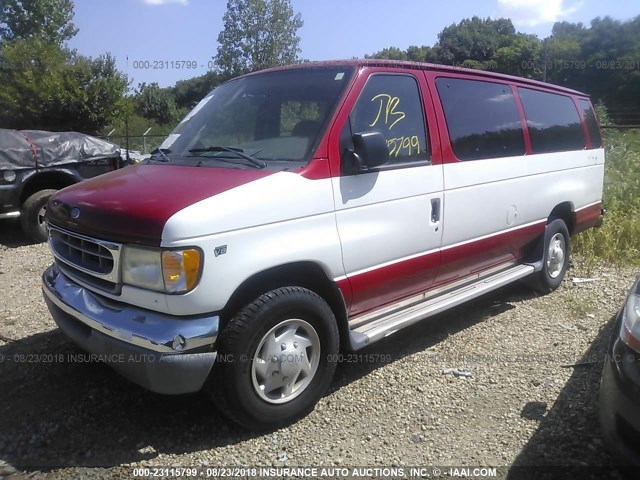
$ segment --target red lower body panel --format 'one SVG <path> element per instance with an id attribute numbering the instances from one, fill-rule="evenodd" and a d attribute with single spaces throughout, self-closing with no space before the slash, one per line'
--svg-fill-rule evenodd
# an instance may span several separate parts
<path id="1" fill-rule="evenodd" d="M 540 222 L 490 236 L 452 247 L 444 247 L 441 251 L 429 252 L 423 255 L 353 275 L 339 281 L 338 285 L 348 305 L 350 316 L 356 316 L 392 303 L 438 286 L 458 280 L 463 277 L 500 264 L 523 258 L 527 252 L 527 247 L 544 232 L 546 221 Z"/>
<path id="2" fill-rule="evenodd" d="M 578 210 L 575 213 L 575 221 L 574 234 L 579 233 L 592 227 L 601 226 L 603 219 L 603 211 L 602 202 L 597 203 Z"/>
<path id="3" fill-rule="evenodd" d="M 540 222 L 497 234 L 452 247 L 443 247 L 441 258 L 441 266 L 435 284 L 440 285 L 455 281 L 467 276 L 503 263 L 521 259 L 526 255 L 528 246 L 544 232 L 546 221 Z"/>

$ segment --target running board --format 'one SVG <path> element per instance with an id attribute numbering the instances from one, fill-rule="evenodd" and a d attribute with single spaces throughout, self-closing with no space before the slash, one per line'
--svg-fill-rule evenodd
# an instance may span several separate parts
<path id="1" fill-rule="evenodd" d="M 437 314 L 513 282 L 529 275 L 535 271 L 534 266 L 530 265 L 517 265 L 471 283 L 466 283 L 458 288 L 437 296 L 428 298 L 387 314 L 383 313 L 377 318 L 373 318 L 365 323 L 357 322 L 356 326 L 350 330 L 350 342 L 353 350 L 357 350 L 386 337 L 398 331 L 423 319 Z M 385 312 L 390 311 L 386 307 Z"/>

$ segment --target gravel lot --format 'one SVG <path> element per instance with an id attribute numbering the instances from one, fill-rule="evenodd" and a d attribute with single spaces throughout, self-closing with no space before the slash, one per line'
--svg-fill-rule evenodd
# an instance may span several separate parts
<path id="1" fill-rule="evenodd" d="M 43 302 L 40 289 L 40 274 L 52 260 L 46 245 L 26 245 L 14 222 L 0 223 L 0 448 L 0 475 L 56 478 L 73 476 L 130 478 L 133 465 L 361 466 L 420 465 L 501 466 L 505 475 L 513 465 L 576 466 L 601 466 L 614 477 L 618 475 L 602 442 L 597 417 L 598 383 L 611 322 L 638 270 L 618 269 L 603 265 L 588 269 L 576 259 L 558 292 L 539 298 L 521 285 L 509 287 L 399 333 L 358 353 L 375 354 L 372 359 L 347 357 L 339 366 L 331 389 L 309 416 L 289 428 L 261 436 L 239 428 L 222 417 L 203 395 L 171 397 L 150 393 L 124 380 L 104 365 L 77 361 L 43 362 L 52 353 L 74 358 L 80 351 L 59 333 Z M 470 377 L 442 373 L 453 367 L 471 372 Z M 573 283 L 573 278 L 595 278 L 591 283 Z"/>

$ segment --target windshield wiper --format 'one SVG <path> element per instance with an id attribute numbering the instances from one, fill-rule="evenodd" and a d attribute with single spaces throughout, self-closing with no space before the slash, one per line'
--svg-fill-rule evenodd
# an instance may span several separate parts
<path id="1" fill-rule="evenodd" d="M 157 148 L 151 152 L 152 156 L 159 153 L 162 157 L 161 161 L 166 162 L 170 162 L 171 161 L 169 157 L 164 153 L 171 153 L 170 149 Z"/>
<path id="2" fill-rule="evenodd" d="M 190 149 L 189 152 L 192 153 L 215 152 L 228 152 L 233 153 L 244 159 L 248 161 L 253 165 L 258 168 L 264 168 L 268 165 L 262 161 L 244 153 L 243 149 L 239 148 L 226 147 L 222 146 L 210 146 L 212 147 Z M 220 159 L 220 157 L 210 157 L 215 158 Z"/>

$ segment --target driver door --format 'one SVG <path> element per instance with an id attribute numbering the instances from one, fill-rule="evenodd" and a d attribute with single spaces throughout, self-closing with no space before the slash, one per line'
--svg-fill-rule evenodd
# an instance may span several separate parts
<path id="1" fill-rule="evenodd" d="M 370 74 L 365 81 L 357 83 L 357 98 L 341 128 L 339 143 L 341 174 L 332 178 L 338 231 L 341 242 L 346 276 L 351 288 L 351 302 L 350 315 L 355 316 L 428 289 L 433 283 L 440 263 L 440 247 L 442 236 L 443 166 L 434 163 L 425 117 L 424 96 L 427 87 L 423 77 L 410 72 L 398 74 L 397 70 Z M 378 131 L 386 138 L 389 159 L 381 166 L 357 173 L 345 168 L 353 151 L 353 134 Z"/>

